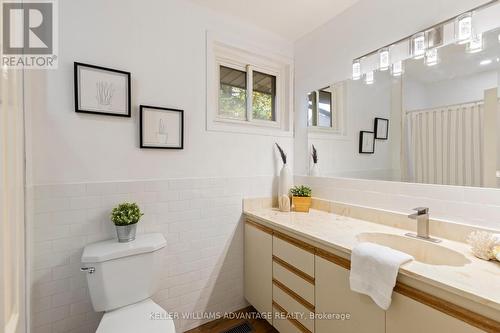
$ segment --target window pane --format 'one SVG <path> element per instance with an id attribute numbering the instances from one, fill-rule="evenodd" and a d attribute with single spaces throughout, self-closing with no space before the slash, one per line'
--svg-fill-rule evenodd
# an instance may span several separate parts
<path id="1" fill-rule="evenodd" d="M 319 104 L 318 102 L 319 113 L 318 126 L 325 127 L 331 127 L 332 123 L 331 121 L 332 117 L 331 118 L 332 112 L 331 108 L 332 102 L 332 96 L 331 92 L 322 90 L 320 90 L 318 94 L 319 96 Z"/>
<path id="2" fill-rule="evenodd" d="M 276 77 L 271 75 L 266 74 L 255 71 L 253 71 L 253 108 L 252 113 L 254 119 L 267 120 L 272 121 L 276 120 L 275 112 L 276 90 Z"/>
<path id="3" fill-rule="evenodd" d="M 241 119 L 246 120 L 246 72 L 229 68 L 224 66 L 220 66 L 220 80 L 219 103 L 219 116 L 227 118 Z"/>
<path id="4" fill-rule="evenodd" d="M 316 92 L 314 91 L 308 94 L 308 126 L 317 126 L 317 113 L 316 104 L 317 106 L 316 99 Z"/>

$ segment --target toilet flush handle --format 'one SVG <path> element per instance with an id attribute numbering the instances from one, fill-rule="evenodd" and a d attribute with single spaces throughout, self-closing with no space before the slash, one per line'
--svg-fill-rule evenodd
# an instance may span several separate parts
<path id="1" fill-rule="evenodd" d="M 93 274 L 95 271 L 95 267 L 82 267 L 81 266 L 80 271 L 84 272 L 88 272 L 89 274 Z"/>

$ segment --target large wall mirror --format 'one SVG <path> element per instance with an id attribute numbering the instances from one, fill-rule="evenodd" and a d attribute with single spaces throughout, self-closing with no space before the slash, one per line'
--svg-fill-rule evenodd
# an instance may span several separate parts
<path id="1" fill-rule="evenodd" d="M 500 70 L 500 21 L 491 18 L 500 17 L 500 5 L 496 4 L 477 10 L 431 28 L 423 32 L 354 61 L 353 66 L 353 78 L 311 92 L 308 96 L 308 144 L 310 152 L 309 161 L 314 175 L 399 181 L 418 183 L 481 187 L 500 187 L 500 106 L 499 102 Z M 314 160 L 311 156 L 314 145 L 319 163 L 313 167 Z"/>

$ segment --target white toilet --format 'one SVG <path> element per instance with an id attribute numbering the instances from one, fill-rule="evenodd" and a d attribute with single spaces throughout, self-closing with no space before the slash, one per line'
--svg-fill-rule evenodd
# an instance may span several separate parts
<path id="1" fill-rule="evenodd" d="M 91 244 L 85 247 L 81 260 L 83 264 L 82 270 L 87 272 L 87 280 L 92 303 L 95 311 L 105 311 L 96 333 L 135 333 L 139 332 L 158 333 L 175 333 L 174 323 L 165 310 L 152 300 L 151 296 L 157 291 L 162 263 L 162 256 L 166 241 L 162 234 L 143 234 L 137 236 L 136 240 L 128 243 L 119 243 L 114 239 Z"/>

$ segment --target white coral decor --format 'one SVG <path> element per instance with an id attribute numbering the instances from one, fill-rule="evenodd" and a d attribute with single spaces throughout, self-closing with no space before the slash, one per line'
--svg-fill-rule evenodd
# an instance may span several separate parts
<path id="1" fill-rule="evenodd" d="M 471 245 L 473 254 L 477 257 L 484 260 L 488 260 L 495 259 L 495 256 L 493 252 L 493 248 L 498 244 L 498 238 L 493 234 L 488 232 L 482 231 L 474 231 L 468 236 L 467 241 L 468 244 Z"/>

